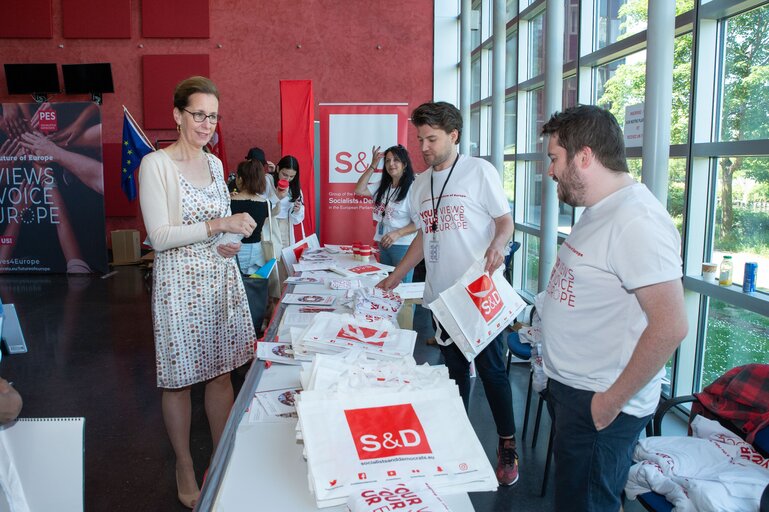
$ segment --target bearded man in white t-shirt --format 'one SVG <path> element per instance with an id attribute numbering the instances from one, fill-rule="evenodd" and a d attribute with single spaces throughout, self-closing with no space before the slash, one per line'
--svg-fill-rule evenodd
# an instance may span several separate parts
<path id="1" fill-rule="evenodd" d="M 416 178 L 411 189 L 411 214 L 418 233 L 403 258 L 389 277 L 378 285 L 389 290 L 398 285 L 408 271 L 424 259 L 426 266 L 424 302 L 428 304 L 456 282 L 473 263 L 484 258 L 486 271 L 493 272 L 504 262 L 506 248 L 513 232 L 513 221 L 498 171 L 488 161 L 458 154 L 457 147 L 462 133 L 462 118 L 458 109 L 447 102 L 421 104 L 410 116 L 416 128 L 424 161 L 430 167 Z M 499 436 L 496 476 L 501 485 L 511 485 L 518 480 L 518 460 L 515 443 L 515 429 L 510 385 L 505 370 L 505 337 L 500 333 L 474 360 L 478 374 L 482 381 Z M 457 383 L 466 408 L 469 404 L 470 386 L 469 363 L 438 324 L 436 336 L 451 378 Z"/>
<path id="2" fill-rule="evenodd" d="M 549 136 L 548 151 L 551 163 L 547 173 L 556 181 L 560 201 L 586 208 L 561 247 L 547 287 L 536 299 L 542 322 L 544 372 L 550 378 L 545 397 L 554 423 L 555 509 L 561 511 L 598 511 L 615 512 L 621 508 L 621 493 L 626 483 L 634 445 L 659 401 L 664 366 L 688 331 L 684 307 L 679 233 L 666 210 L 643 184 L 636 183 L 628 172 L 622 131 L 612 113 L 594 106 L 582 105 L 551 116 L 541 132 Z"/>

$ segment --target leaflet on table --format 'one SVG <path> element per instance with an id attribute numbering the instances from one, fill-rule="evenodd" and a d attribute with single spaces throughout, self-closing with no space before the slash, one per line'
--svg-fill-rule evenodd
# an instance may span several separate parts
<path id="1" fill-rule="evenodd" d="M 404 300 L 411 299 L 422 299 L 424 294 L 425 284 L 424 282 L 416 282 L 412 283 L 402 283 L 393 290 L 395 292 Z"/>
<path id="2" fill-rule="evenodd" d="M 325 284 L 297 284 L 292 292 L 292 293 L 300 295 L 314 295 L 312 294 L 331 295 L 337 297 L 344 297 L 347 290 L 338 290 L 332 289 Z"/>
<path id="3" fill-rule="evenodd" d="M 327 270 L 336 263 L 330 259 L 326 261 L 317 261 L 299 262 L 293 265 L 294 271 L 299 272 L 312 271 Z"/>
<path id="4" fill-rule="evenodd" d="M 260 342 L 257 343 L 257 357 L 262 360 L 286 364 L 297 365 L 302 364 L 295 360 L 293 355 L 293 351 L 290 343 L 282 342 L 278 343 L 272 342 Z"/>
<path id="5" fill-rule="evenodd" d="M 249 422 L 253 423 L 258 422 L 271 422 L 294 421 L 297 417 L 295 402 L 296 396 L 302 389 L 290 388 L 280 389 L 260 392 L 256 392 L 252 401 L 249 413 Z"/>
<path id="6" fill-rule="evenodd" d="M 333 304 L 336 299 L 336 297 L 332 295 L 322 294 L 310 294 L 308 295 L 291 293 L 287 293 L 281 300 L 284 304 L 319 305 L 329 306 Z"/>

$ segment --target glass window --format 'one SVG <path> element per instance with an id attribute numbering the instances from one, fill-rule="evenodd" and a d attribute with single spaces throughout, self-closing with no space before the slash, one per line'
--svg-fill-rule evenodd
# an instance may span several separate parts
<path id="1" fill-rule="evenodd" d="M 620 59 L 599 66 L 594 69 L 594 103 L 611 111 L 621 126 L 623 126 L 626 106 L 644 103 L 645 93 L 645 73 L 646 51 L 641 51 Z"/>
<path id="2" fill-rule="evenodd" d="M 594 49 L 600 49 L 628 36 L 645 30 L 647 25 L 647 0 L 598 0 L 596 11 L 597 20 Z"/>
<path id="3" fill-rule="evenodd" d="M 516 142 L 517 120 L 516 112 L 517 110 L 517 99 L 515 95 L 506 98 L 505 103 L 504 139 L 504 154 L 515 154 L 516 150 Z"/>
<path id="4" fill-rule="evenodd" d="M 577 97 L 578 93 L 577 86 L 577 76 L 573 76 L 568 78 L 563 81 L 562 102 L 562 108 L 565 109 L 571 107 L 577 106 Z"/>
<path id="5" fill-rule="evenodd" d="M 528 78 L 534 77 L 544 73 L 544 47 L 545 35 L 544 24 L 545 14 L 541 13 L 529 21 L 528 30 L 529 47 Z"/>
<path id="6" fill-rule="evenodd" d="M 577 57 L 579 38 L 579 0 L 568 0 L 564 3 L 566 8 L 565 21 L 564 54 L 563 57 L 564 63 L 575 61 Z"/>
<path id="7" fill-rule="evenodd" d="M 706 298 L 709 302 L 706 329 L 703 364 L 701 375 L 701 385 L 697 391 L 708 385 L 731 368 L 750 363 L 766 363 L 766 355 L 769 351 L 769 318 L 711 298 Z"/>
<path id="8" fill-rule="evenodd" d="M 614 114 L 621 126 L 624 126 L 625 107 L 644 103 L 646 52 L 641 51 L 624 58 L 596 67 L 594 71 L 595 96 L 594 100 L 596 104 L 608 109 Z M 692 35 L 688 33 L 676 38 L 674 45 L 673 95 L 671 109 L 671 144 L 685 144 L 688 139 L 689 113 L 689 100 L 691 89 L 691 57 Z"/>
<path id="9" fill-rule="evenodd" d="M 471 20 L 471 49 L 475 49 L 480 45 L 481 39 L 481 4 L 479 1 L 472 9 L 470 18 Z"/>
<path id="10" fill-rule="evenodd" d="M 725 141 L 750 140 L 769 138 L 769 117 L 766 112 L 769 101 L 769 47 L 767 41 L 769 10 L 769 4 L 726 20 L 725 33 L 725 45 L 722 82 L 723 92 L 720 117 L 720 140 Z"/>
<path id="11" fill-rule="evenodd" d="M 504 161 L 503 180 L 503 186 L 508 202 L 513 205 L 515 198 L 515 181 L 516 161 Z"/>
<path id="12" fill-rule="evenodd" d="M 669 161 L 669 175 L 668 188 L 667 209 L 680 235 L 683 240 L 683 216 L 685 203 L 686 166 L 687 160 L 684 158 L 671 158 Z"/>
<path id="13" fill-rule="evenodd" d="M 472 60 L 471 65 L 471 102 L 474 103 L 480 101 L 481 95 L 481 64 L 480 57 L 479 57 Z"/>
<path id="14" fill-rule="evenodd" d="M 506 42 L 506 59 L 505 72 L 506 76 L 505 83 L 505 87 L 507 88 L 515 86 L 517 82 L 517 42 L 518 32 L 513 32 L 508 35 Z"/>
<path id="15" fill-rule="evenodd" d="M 523 281 L 523 289 L 532 294 L 538 293 L 539 254 L 539 238 L 533 235 L 528 234 L 524 234 L 523 239 L 525 261 L 523 266 L 524 272 Z"/>
<path id="16" fill-rule="evenodd" d="M 517 13 L 517 8 L 518 0 L 506 0 L 506 20 L 509 21 L 515 17 Z"/>
<path id="17" fill-rule="evenodd" d="M 542 191 L 543 169 L 544 167 L 541 161 L 528 161 L 524 164 L 526 180 L 524 215 L 524 222 L 533 226 L 539 227 L 541 216 L 541 199 Z"/>
<path id="18" fill-rule="evenodd" d="M 688 143 L 689 125 L 689 112 L 691 88 L 692 33 L 688 33 L 676 38 L 674 42 L 672 103 L 671 112 L 671 144 L 684 144 Z"/>
<path id="19" fill-rule="evenodd" d="M 528 130 L 527 139 L 527 152 L 538 152 L 543 151 L 543 141 L 540 135 L 541 130 L 544 123 L 544 87 L 530 91 L 528 94 L 528 100 L 527 123 Z"/>
<path id="20" fill-rule="evenodd" d="M 476 157 L 480 155 L 480 110 L 475 110 L 471 112 L 470 127 L 470 152 L 471 156 L 476 156 Z"/>
<path id="21" fill-rule="evenodd" d="M 716 205 L 712 261 L 720 262 L 724 254 L 731 254 L 734 262 L 733 280 L 736 285 L 742 285 L 744 271 L 744 264 L 750 261 L 759 263 L 757 282 L 757 289 L 769 293 L 769 212 L 769 157 L 748 157 L 732 156 L 717 159 Z"/>

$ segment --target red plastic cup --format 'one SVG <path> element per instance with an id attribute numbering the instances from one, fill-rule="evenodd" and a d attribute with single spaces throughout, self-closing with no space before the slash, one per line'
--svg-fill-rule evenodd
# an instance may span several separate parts
<path id="1" fill-rule="evenodd" d="M 278 181 L 278 189 L 282 191 L 283 190 L 287 190 L 289 187 L 289 182 L 286 180 L 282 179 Z"/>

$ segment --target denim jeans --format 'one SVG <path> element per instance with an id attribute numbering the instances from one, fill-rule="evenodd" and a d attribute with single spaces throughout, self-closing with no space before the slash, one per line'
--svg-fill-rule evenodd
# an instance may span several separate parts
<path id="1" fill-rule="evenodd" d="M 386 249 L 379 245 L 380 255 L 380 263 L 388 265 L 395 266 L 400 262 L 408 249 L 410 245 L 393 245 Z M 413 273 L 413 269 L 411 269 L 401 281 L 405 283 L 409 283 L 412 281 Z"/>
<path id="2" fill-rule="evenodd" d="M 595 428 L 591 411 L 591 403 L 594 392 L 572 388 L 550 378 L 545 393 L 549 412 L 553 421 L 554 435 L 553 451 L 555 468 L 555 511 L 614 512 L 620 510 L 622 492 L 626 483 L 632 460 L 632 453 L 640 434 L 652 416 L 640 418 L 622 413 L 607 427 L 599 431 Z"/>
<path id="3" fill-rule="evenodd" d="M 515 434 L 515 429 L 512 400 L 512 394 L 506 371 L 505 347 L 503 330 L 474 360 L 476 371 L 483 384 L 485 393 L 500 437 L 508 437 Z M 471 383 L 469 372 L 470 364 L 454 343 L 453 343 L 447 346 L 439 345 L 451 378 L 455 381 L 459 388 L 466 410 L 468 409 Z M 442 341 L 448 339 L 448 334 L 442 329 L 441 336 Z"/>
<path id="4" fill-rule="evenodd" d="M 245 274 L 254 274 L 259 268 L 265 264 L 265 260 L 260 241 L 256 243 L 243 243 L 237 255 L 238 262 L 241 272 Z"/>

